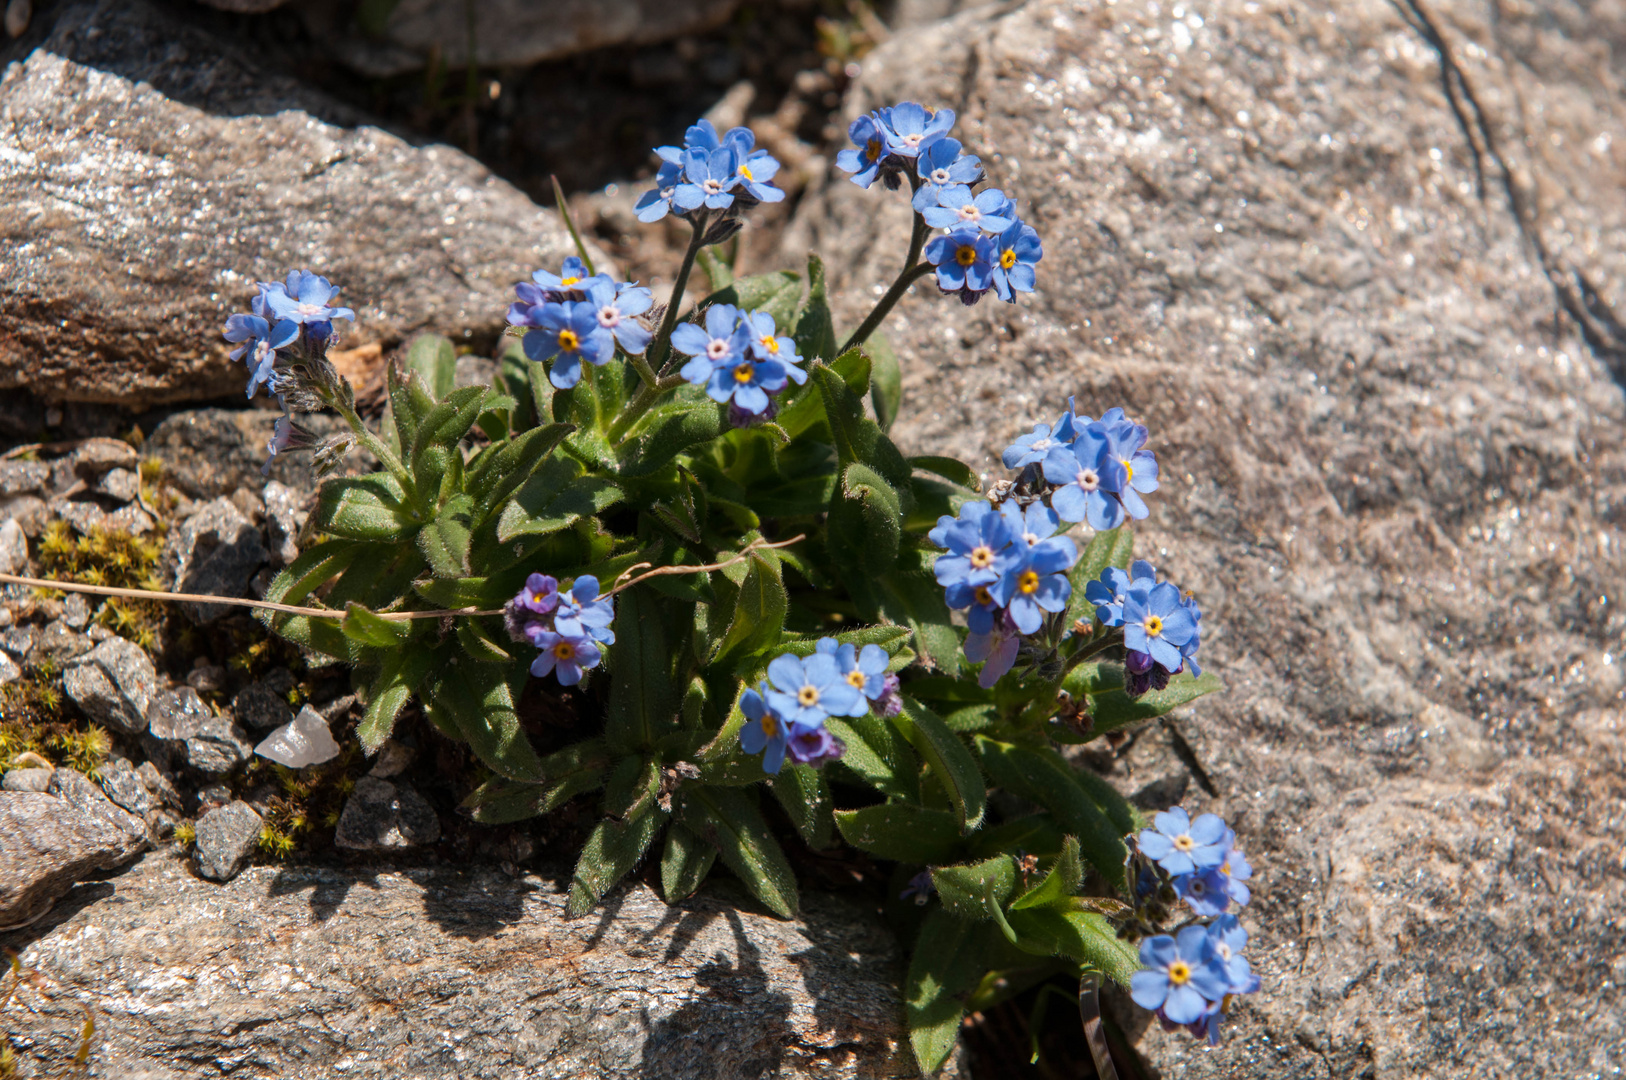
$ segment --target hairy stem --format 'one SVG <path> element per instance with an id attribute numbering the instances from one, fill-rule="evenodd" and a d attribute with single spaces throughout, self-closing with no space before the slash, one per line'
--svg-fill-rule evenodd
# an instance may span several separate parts
<path id="1" fill-rule="evenodd" d="M 915 238 L 911 245 L 909 262 L 885 295 L 879 300 L 860 326 L 837 351 L 838 356 L 865 342 L 881 324 L 896 304 L 914 283 L 935 269 L 930 263 L 918 263 L 919 250 L 928 231 L 921 220 L 917 218 Z"/>
<path id="2" fill-rule="evenodd" d="M 710 213 L 702 210 L 691 223 L 692 235 L 676 277 L 670 297 L 660 326 L 648 349 L 646 366 L 657 372 L 670 352 L 670 340 L 684 296 L 689 276 L 699 252 L 704 245 L 704 237 L 710 222 Z M 647 383 L 652 385 L 654 380 L 648 378 Z"/>
<path id="3" fill-rule="evenodd" d="M 409 503 L 416 506 L 417 500 L 416 485 L 410 472 L 386 443 L 367 428 L 353 408 L 341 401 L 334 401 L 330 403 L 356 435 L 360 444 L 377 458 L 401 485 Z"/>

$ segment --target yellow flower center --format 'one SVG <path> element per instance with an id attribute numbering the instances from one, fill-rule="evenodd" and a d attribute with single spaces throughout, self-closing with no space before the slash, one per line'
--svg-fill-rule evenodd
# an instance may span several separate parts
<path id="1" fill-rule="evenodd" d="M 562 351 L 576 351 L 579 347 L 580 342 L 578 337 L 571 329 L 560 330 L 557 341 Z"/>
<path id="2" fill-rule="evenodd" d="M 754 366 L 747 362 L 739 364 L 733 371 L 733 376 L 736 382 L 742 384 L 750 382 L 754 375 Z"/>
<path id="3" fill-rule="evenodd" d="M 1188 834 L 1183 834 L 1174 838 L 1173 843 L 1177 849 L 1188 852 L 1196 846 L 1195 841 Z"/>
<path id="4" fill-rule="evenodd" d="M 979 545 L 971 551 L 968 558 L 971 565 L 976 568 L 984 568 L 991 564 L 994 558 L 994 553 L 991 548 L 986 545 Z"/>
<path id="5" fill-rule="evenodd" d="M 1133 467 L 1128 459 L 1120 459 L 1121 463 L 1125 469 L 1126 473 L 1125 482 L 1127 483 L 1131 481 L 1133 477 Z"/>
<path id="6" fill-rule="evenodd" d="M 763 346 L 771 353 L 776 354 L 780 349 L 776 338 L 772 335 L 763 335 L 759 340 Z"/>
<path id="7" fill-rule="evenodd" d="M 575 650 L 572 644 L 568 641 L 561 641 L 555 644 L 552 651 L 555 657 L 561 661 L 567 661 L 571 659 L 575 656 Z"/>
<path id="8" fill-rule="evenodd" d="M 1032 595 L 1040 586 L 1040 576 L 1034 570 L 1028 570 L 1019 578 L 1018 587 L 1023 594 Z"/>
<path id="9" fill-rule="evenodd" d="M 1192 973 L 1190 966 L 1184 961 L 1176 960 L 1168 967 L 1168 979 L 1173 986 L 1182 986 L 1190 980 Z"/>
<path id="10" fill-rule="evenodd" d="M 778 725 L 775 716 L 771 713 L 765 712 L 760 721 L 762 727 L 764 732 L 769 738 L 773 738 L 778 733 Z"/>
<path id="11" fill-rule="evenodd" d="M 1017 260 L 1017 256 L 1013 249 L 1007 249 L 1000 255 L 1000 266 L 1008 270 L 1016 264 Z"/>
<path id="12" fill-rule="evenodd" d="M 799 704 L 804 707 L 810 707 L 814 706 L 818 703 L 820 695 L 818 689 L 810 685 L 804 685 L 798 692 L 797 699 Z"/>
<path id="13" fill-rule="evenodd" d="M 1219 872 L 1224 875 L 1229 876 L 1231 872 L 1228 861 L 1221 864 L 1219 868 Z"/>
<path id="14" fill-rule="evenodd" d="M 993 603 L 993 598 L 990 592 L 984 587 L 976 587 L 974 591 L 974 596 L 977 603 L 984 605 L 989 605 Z"/>
<path id="15" fill-rule="evenodd" d="M 977 255 L 975 247 L 968 245 L 958 247 L 955 258 L 958 264 L 962 266 L 968 267 L 972 265 L 976 262 Z"/>
<path id="16" fill-rule="evenodd" d="M 870 139 L 866 146 L 866 155 L 871 161 L 879 158 L 882 148 L 882 143 L 880 139 Z"/>
<path id="17" fill-rule="evenodd" d="M 856 669 L 846 674 L 846 680 L 848 684 L 858 689 L 862 690 L 866 684 L 866 675 L 861 671 Z"/>
<path id="18" fill-rule="evenodd" d="M 753 175 L 746 164 L 741 163 L 739 167 L 739 172 L 742 177 L 749 181 L 754 179 Z"/>
<path id="19" fill-rule="evenodd" d="M 574 276 L 561 278 L 561 286 L 571 286 L 577 284 L 581 279 Z"/>
<path id="20" fill-rule="evenodd" d="M 1153 637 L 1157 637 L 1161 635 L 1163 628 L 1163 622 L 1159 616 L 1153 615 L 1149 615 L 1145 621 L 1144 628 L 1148 636 Z"/>

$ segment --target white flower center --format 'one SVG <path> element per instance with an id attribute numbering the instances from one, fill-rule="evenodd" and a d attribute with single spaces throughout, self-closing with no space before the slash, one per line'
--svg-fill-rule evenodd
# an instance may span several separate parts
<path id="1" fill-rule="evenodd" d="M 944 168 L 939 168 L 932 171 L 930 178 L 932 183 L 939 185 L 947 185 L 951 180 L 951 175 L 948 169 Z"/>
<path id="2" fill-rule="evenodd" d="M 274 356 L 275 351 L 270 345 L 268 339 L 260 339 L 256 345 L 253 353 L 253 357 L 256 366 L 263 366 L 267 359 Z"/>
<path id="3" fill-rule="evenodd" d="M 598 311 L 598 321 L 601 327 L 612 328 L 616 327 L 621 320 L 621 314 L 615 305 L 606 305 Z"/>
<path id="4" fill-rule="evenodd" d="M 1040 539 L 1038 535 L 1031 532 L 1023 532 L 1022 537 L 1029 547 L 1036 545 Z"/>
<path id="5" fill-rule="evenodd" d="M 1099 488 L 1099 477 L 1096 471 L 1090 468 L 1084 468 L 1078 472 L 1075 479 L 1077 484 L 1087 492 L 1093 492 Z"/>
<path id="6" fill-rule="evenodd" d="M 706 350 L 708 358 L 714 361 L 724 358 L 729 352 L 729 346 L 726 339 L 714 338 L 708 342 Z"/>
<path id="7" fill-rule="evenodd" d="M 721 182 L 715 179 L 707 179 L 702 186 L 709 194 L 716 194 L 723 192 L 723 186 Z"/>
<path id="8" fill-rule="evenodd" d="M 917 147 L 924 137 L 923 133 L 918 134 L 911 134 L 902 136 L 902 141 L 907 145 L 911 147 Z"/>
<path id="9" fill-rule="evenodd" d="M 981 212 L 972 203 L 968 203 L 958 208 L 958 213 L 962 221 L 973 222 L 980 220 L 981 216 Z"/>
<path id="10" fill-rule="evenodd" d="M 327 308 L 323 305 L 301 302 L 296 305 L 295 309 L 297 313 L 307 319 L 320 318 Z"/>

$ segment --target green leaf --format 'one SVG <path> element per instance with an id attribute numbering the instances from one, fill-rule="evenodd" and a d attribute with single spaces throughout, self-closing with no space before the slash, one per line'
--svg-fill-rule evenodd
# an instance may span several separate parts
<path id="1" fill-rule="evenodd" d="M 886 337 L 878 330 L 871 334 L 864 347 L 871 356 L 872 381 L 870 391 L 871 403 L 880 427 L 884 432 L 889 431 L 900 411 L 902 398 L 901 366 Z"/>
<path id="2" fill-rule="evenodd" d="M 514 659 L 505 646 L 490 635 L 480 619 L 464 617 L 455 620 L 457 640 L 469 658 L 479 663 L 507 663 Z"/>
<path id="3" fill-rule="evenodd" d="M 1114 924 L 1100 914 L 1078 911 L 1062 912 L 1048 906 L 1010 911 L 1007 916 L 1023 950 L 1038 955 L 1060 955 L 1070 957 L 1088 968 L 1103 973 L 1127 989 L 1131 977 L 1140 966 L 1136 947 L 1118 938 Z"/>
<path id="4" fill-rule="evenodd" d="M 1092 736 L 1097 736 L 1161 716 L 1204 695 L 1223 689 L 1224 683 L 1211 672 L 1206 672 L 1199 678 L 1192 677 L 1189 672 L 1183 672 L 1171 678 L 1167 686 L 1161 691 L 1151 691 L 1135 699 L 1129 698 L 1120 688 L 1092 691 L 1086 690 L 1073 680 L 1072 676 L 1083 670 L 1082 666 L 1064 680 L 1063 687 L 1079 701 L 1088 692 Z M 1117 684 L 1121 688 L 1121 671 Z"/>
<path id="5" fill-rule="evenodd" d="M 603 809 L 606 815 L 618 819 L 627 819 L 640 816 L 651 809 L 659 795 L 661 780 L 660 763 L 654 758 L 628 754 L 615 763 L 606 779 Z"/>
<path id="6" fill-rule="evenodd" d="M 329 540 L 304 550 L 294 561 L 274 578 L 265 595 L 267 601 L 295 606 L 304 606 L 311 593 L 342 572 L 357 558 L 371 547 L 367 544 L 349 540 Z M 271 622 L 288 616 L 263 610 L 259 614 L 263 622 Z"/>
<path id="7" fill-rule="evenodd" d="M 739 658 L 772 646 L 781 636 L 788 603 L 778 560 L 772 551 L 759 548 L 751 551 L 744 580 L 740 582 L 729 627 L 717 651 L 717 663 L 725 667 Z"/>
<path id="8" fill-rule="evenodd" d="M 329 479 L 319 489 L 316 507 L 312 513 L 311 527 L 317 531 L 348 539 L 388 542 L 403 540 L 417 528 L 418 524 L 404 504 L 404 493 L 394 478 L 385 473 L 376 473 L 367 476 Z"/>
<path id="9" fill-rule="evenodd" d="M 510 688 L 505 680 L 505 669 L 496 665 L 463 662 L 450 665 L 430 691 L 426 705 L 431 716 L 443 729 L 457 731 L 467 742 L 477 757 L 495 772 L 510 779 L 538 783 L 546 779 L 540 760 L 521 729 Z"/>
<path id="10" fill-rule="evenodd" d="M 452 609 L 466 607 L 481 609 L 499 606 L 512 596 L 517 589 L 495 579 L 483 577 L 432 579 L 413 582 L 413 591 L 436 608 Z"/>
<path id="11" fill-rule="evenodd" d="M 1014 858 L 1007 854 L 1001 854 L 977 863 L 933 868 L 932 879 L 945 909 L 961 918 L 975 920 L 995 918 L 990 906 L 1004 905 L 1014 890 L 1016 878 Z"/>
<path id="12" fill-rule="evenodd" d="M 520 536 L 544 535 L 561 530 L 614 504 L 621 496 L 620 488 L 603 478 L 582 475 L 582 467 L 577 461 L 567 458 L 554 458 L 545 463 L 504 507 L 497 524 L 496 539 L 505 544 Z"/>
<path id="13" fill-rule="evenodd" d="M 1082 885 L 1083 871 L 1079 845 L 1076 838 L 1070 836 L 1065 839 L 1062 851 L 1044 879 L 1010 903 L 1011 911 L 1040 907 L 1067 907 Z"/>
<path id="14" fill-rule="evenodd" d="M 676 728 L 680 698 L 672 676 L 673 653 L 663 618 L 663 604 L 649 588 L 640 584 L 617 595 L 616 642 L 607 649 L 610 674 L 609 701 L 605 732 L 611 748 L 624 752 L 649 748 L 659 737 Z"/>
<path id="15" fill-rule="evenodd" d="M 903 711 L 891 719 L 937 777 L 955 809 L 963 833 L 970 833 L 981 825 L 986 809 L 986 784 L 972 754 L 961 740 L 935 713 L 908 697 L 903 697 Z"/>
<path id="16" fill-rule="evenodd" d="M 645 476 L 670 466 L 679 454 L 701 443 L 710 441 L 726 430 L 723 409 L 708 397 L 671 403 L 653 410 L 618 449 L 619 475 L 628 478 Z"/>
<path id="17" fill-rule="evenodd" d="M 715 303 L 734 304 L 743 311 L 764 311 L 773 316 L 776 326 L 787 329 L 795 325 L 797 309 L 802 295 L 802 282 L 799 274 L 787 271 L 776 271 L 770 273 L 735 279 L 731 285 L 712 294 L 703 303 L 708 306 Z"/>
<path id="18" fill-rule="evenodd" d="M 1096 580 L 1107 567 L 1127 568 L 1133 557 L 1133 534 L 1127 526 L 1111 530 L 1097 532 L 1082 554 L 1079 561 L 1069 573 L 1072 592 L 1066 615 L 1068 622 L 1083 620 L 1087 626 L 1094 621 L 1095 607 L 1084 596 L 1089 582 Z"/>
<path id="19" fill-rule="evenodd" d="M 369 687 L 365 714 L 357 726 L 356 733 L 366 755 L 374 755 L 390 735 L 397 717 L 419 687 L 433 670 L 440 657 L 438 653 L 426 648 L 395 649 L 385 654 L 382 666 Z"/>
<path id="20" fill-rule="evenodd" d="M 912 864 L 939 864 L 949 861 L 957 850 L 961 833 L 956 815 L 946 811 L 928 809 L 907 803 L 895 802 L 852 810 L 839 810 L 834 813 L 837 828 L 848 843 L 879 857 Z"/>
<path id="21" fill-rule="evenodd" d="M 661 866 L 662 890 L 667 904 L 675 904 L 695 893 L 704 881 L 714 862 L 717 853 L 715 849 L 678 821 L 673 823 L 668 828 Z"/>
<path id="22" fill-rule="evenodd" d="M 934 908 L 927 914 L 913 948 L 905 985 L 906 1018 L 913 1051 L 922 1073 L 931 1077 L 943 1065 L 957 1044 L 964 1010 L 963 999 L 978 985 L 986 966 L 988 928 L 983 924 L 963 921 L 941 908 Z"/>
<path id="23" fill-rule="evenodd" d="M 417 461 L 428 448 L 436 446 L 450 448 L 456 445 L 469 431 L 482 408 L 484 400 L 489 391 L 488 387 L 466 387 L 453 391 L 431 409 L 421 420 L 413 441 L 412 454 L 415 469 Z"/>
<path id="24" fill-rule="evenodd" d="M 547 424 L 529 430 L 499 445 L 494 444 L 474 459 L 467 473 L 465 489 L 476 502 L 479 518 L 483 519 L 486 514 L 533 474 L 551 452 L 574 428 L 568 424 Z"/>
<path id="25" fill-rule="evenodd" d="M 871 713 L 855 718 L 828 718 L 825 726 L 846 745 L 846 750 L 840 764 L 883 793 L 911 800 L 919 799 L 918 764 L 905 739 L 893 724 Z"/>
<path id="26" fill-rule="evenodd" d="M 546 779 L 539 783 L 527 783 L 494 776 L 469 795 L 461 805 L 472 812 L 475 820 L 487 824 L 498 824 L 521 820 L 551 812 L 576 795 L 593 790 L 601 785 L 609 760 L 602 739 L 583 740 L 542 759 L 541 766 Z"/>
<path id="27" fill-rule="evenodd" d="M 424 376 L 405 364 L 391 363 L 386 366 L 386 378 L 389 400 L 386 428 L 393 428 L 397 436 L 395 450 L 409 452 L 413 446 L 419 422 L 434 408 L 435 400 L 428 391 Z"/>
<path id="28" fill-rule="evenodd" d="M 452 342 L 444 337 L 430 333 L 424 333 L 415 338 L 408 347 L 405 362 L 407 373 L 415 373 L 422 381 L 423 389 L 436 401 L 444 400 L 452 391 L 455 384 L 456 356 Z"/>
<path id="29" fill-rule="evenodd" d="M 916 456 L 906 459 L 911 468 L 928 472 L 944 478 L 959 486 L 975 492 L 980 490 L 980 480 L 974 471 L 967 465 L 954 458 L 935 456 Z"/>
<path id="30" fill-rule="evenodd" d="M 621 822 L 609 820 L 601 821 L 590 834 L 581 852 L 571 884 L 567 911 L 572 917 L 584 914 L 635 867 L 653 841 L 665 816 L 659 812 L 649 812 L 636 819 Z"/>
<path id="31" fill-rule="evenodd" d="M 347 605 L 345 614 L 340 625 L 342 632 L 348 637 L 364 645 L 390 649 L 398 647 L 410 637 L 412 628 L 410 621 L 384 619 L 359 604 L 352 603 Z"/>
<path id="32" fill-rule="evenodd" d="M 821 770 L 805 765 L 786 764 L 770 783 L 772 792 L 808 846 L 816 850 L 828 847 L 831 843 L 834 824 L 832 816 L 832 798 L 828 783 Z"/>
<path id="33" fill-rule="evenodd" d="M 807 302 L 795 324 L 794 339 L 799 355 L 806 361 L 817 359 L 828 360 L 834 357 L 837 344 L 831 312 L 828 304 L 824 266 L 818 255 L 810 253 L 808 257 L 809 296 Z"/>
<path id="34" fill-rule="evenodd" d="M 968 839 L 968 853 L 974 857 L 986 857 L 993 854 L 1019 851 L 1041 857 L 1059 854 L 1066 839 L 1048 812 L 1029 815 L 982 830 Z"/>
<path id="35" fill-rule="evenodd" d="M 984 767 L 995 783 L 1050 810 L 1064 830 L 1078 838 L 1083 854 L 1112 886 L 1122 888 L 1126 851 L 1123 836 L 1106 814 L 1086 793 L 1076 780 L 1072 767 L 1052 750 L 1036 750 L 1001 742 L 979 735 L 976 739 Z"/>
<path id="36" fill-rule="evenodd" d="M 908 626 L 915 632 L 915 646 L 923 661 L 951 674 L 960 670 L 960 637 L 952 622 L 944 597 L 943 588 L 937 584 L 930 568 L 930 561 L 917 562 L 921 553 L 906 549 L 901 551 L 897 569 L 876 584 L 875 598 L 880 614 L 892 622 Z"/>
<path id="37" fill-rule="evenodd" d="M 795 876 L 778 843 L 753 801 L 742 789 L 689 785 L 679 790 L 677 817 L 693 831 L 713 845 L 729 868 L 766 907 L 783 918 L 793 917 L 799 905 Z"/>
<path id="38" fill-rule="evenodd" d="M 470 573 L 468 561 L 471 541 L 471 516 L 474 502 L 467 494 L 458 494 L 447 502 L 433 521 L 418 533 L 417 544 L 431 570 L 440 578 L 464 578 Z"/>
<path id="39" fill-rule="evenodd" d="M 878 578 L 890 572 L 897 561 L 902 531 L 902 507 L 898 492 L 872 468 L 859 461 L 845 467 L 840 491 L 832 503 L 827 533 L 831 555 L 843 577 L 857 575 L 866 578 Z"/>

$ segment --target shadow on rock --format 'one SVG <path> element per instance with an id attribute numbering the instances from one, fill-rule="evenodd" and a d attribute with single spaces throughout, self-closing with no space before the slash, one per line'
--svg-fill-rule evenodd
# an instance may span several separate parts
<path id="1" fill-rule="evenodd" d="M 681 1080 L 704 1078 L 720 1080 L 775 1075 L 781 1065 L 786 1044 L 796 1039 L 789 1023 L 791 1001 L 785 993 L 769 990 L 769 979 L 761 964 L 759 951 L 748 939 L 738 913 L 728 910 L 720 912 L 685 912 L 669 954 L 686 935 L 691 942 L 704 924 L 718 913 L 729 919 L 736 943 L 737 959 L 732 965 L 722 953 L 695 970 L 694 981 L 705 993 L 652 1026 L 643 1050 L 643 1075 Z"/>
<path id="2" fill-rule="evenodd" d="M 339 870 L 327 868 L 281 868 L 268 889 L 268 896 L 275 898 L 311 890 L 309 902 L 313 920 L 319 923 L 327 921 L 344 903 L 352 887 L 360 883 L 375 891 L 379 888 L 376 873 L 370 870 Z"/>

